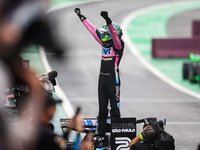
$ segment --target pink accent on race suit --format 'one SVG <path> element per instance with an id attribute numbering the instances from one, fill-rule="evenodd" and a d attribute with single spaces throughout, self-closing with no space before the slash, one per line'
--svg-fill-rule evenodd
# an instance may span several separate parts
<path id="1" fill-rule="evenodd" d="M 100 45 L 104 44 L 103 43 L 99 37 L 98 36 L 96 32 L 97 29 L 96 28 L 88 19 L 84 19 L 86 20 L 83 20 L 83 23 L 88 30 L 93 36 Z M 109 31 L 110 29 L 111 36 L 112 36 L 115 47 L 115 48 L 119 50 L 122 49 L 121 42 L 118 36 L 118 34 L 115 28 L 112 23 L 108 25 Z"/>
<path id="2" fill-rule="evenodd" d="M 98 43 L 102 45 L 103 43 L 102 42 L 96 33 L 96 28 L 88 19 L 84 19 L 86 20 L 83 20 L 83 23 L 88 30 L 93 36 L 97 41 Z"/>
<path id="3" fill-rule="evenodd" d="M 120 55 L 116 55 L 115 64 L 115 68 L 118 68 L 119 56 Z"/>
<path id="4" fill-rule="evenodd" d="M 118 97 L 117 95 L 116 100 L 119 101 L 119 96 Z"/>
<path id="5" fill-rule="evenodd" d="M 114 44 L 117 50 L 118 48 L 118 50 L 122 49 L 121 42 L 118 36 L 118 34 L 113 24 L 112 23 L 108 25 L 108 27 L 110 31 L 111 35 L 113 39 Z"/>

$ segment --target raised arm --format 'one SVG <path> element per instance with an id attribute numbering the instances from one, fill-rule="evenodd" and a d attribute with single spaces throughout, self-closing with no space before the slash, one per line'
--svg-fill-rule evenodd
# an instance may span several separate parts
<path id="1" fill-rule="evenodd" d="M 103 44 L 100 38 L 100 34 L 98 30 L 96 28 L 86 17 L 82 15 L 80 9 L 79 8 L 75 8 L 74 10 L 75 12 L 78 16 L 82 22 L 88 30 L 93 36 L 100 45 L 102 45 Z"/>
<path id="2" fill-rule="evenodd" d="M 101 16 L 105 19 L 107 24 L 110 31 L 111 36 L 112 36 L 115 47 L 115 48 L 119 50 L 122 49 L 121 41 L 120 40 L 118 36 L 118 34 L 114 26 L 113 25 L 111 20 L 108 16 L 108 12 L 104 11 L 101 11 Z"/>

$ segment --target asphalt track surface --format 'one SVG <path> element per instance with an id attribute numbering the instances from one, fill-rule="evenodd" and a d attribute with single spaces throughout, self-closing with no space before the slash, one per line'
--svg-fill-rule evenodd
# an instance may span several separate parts
<path id="1" fill-rule="evenodd" d="M 127 47 L 125 47 L 124 55 L 120 64 L 121 82 L 121 105 L 120 105 L 122 117 L 135 117 L 139 119 L 147 117 L 156 117 L 159 119 L 167 118 L 167 131 L 173 135 L 176 141 L 176 150 L 197 150 L 197 145 L 200 141 L 200 104 L 200 100 L 181 92 L 162 81 L 148 70 L 138 61 L 136 57 L 132 55 Z M 97 93 L 98 75 L 100 66 L 101 54 L 101 46 L 96 42 L 83 25 L 73 11 L 74 8 L 75 7 L 64 8 L 48 14 L 49 16 L 54 18 L 58 26 L 57 32 L 59 41 L 66 47 L 66 53 L 64 56 L 64 60 L 58 61 L 49 53 L 47 55 L 50 65 L 53 69 L 57 70 L 59 74 L 58 81 L 62 89 L 70 101 L 75 110 L 76 106 L 81 106 L 81 111 L 84 117 L 96 117 L 98 113 L 98 98 Z M 107 10 L 111 18 L 116 22 L 121 23 L 125 17 L 135 10 L 155 4 L 167 2 L 167 0 L 150 0 L 143 2 L 144 1 L 128 0 L 107 0 L 75 6 L 81 8 L 83 14 L 98 28 L 104 23 L 103 17 L 102 19 L 99 13 L 103 10 Z"/>

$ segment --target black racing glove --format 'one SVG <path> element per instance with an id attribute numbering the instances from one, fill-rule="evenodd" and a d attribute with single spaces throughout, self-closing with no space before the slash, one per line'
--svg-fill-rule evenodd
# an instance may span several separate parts
<path id="1" fill-rule="evenodd" d="M 106 11 L 101 11 L 100 15 L 106 20 L 107 25 L 111 24 L 112 22 L 110 18 L 108 16 L 108 12 Z"/>
<path id="2" fill-rule="evenodd" d="M 80 8 L 75 8 L 74 10 L 75 12 L 79 17 L 81 21 L 85 20 L 87 18 L 81 14 Z"/>

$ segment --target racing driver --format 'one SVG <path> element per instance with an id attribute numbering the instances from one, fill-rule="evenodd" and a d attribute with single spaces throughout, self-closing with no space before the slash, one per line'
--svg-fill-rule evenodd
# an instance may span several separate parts
<path id="1" fill-rule="evenodd" d="M 105 136 L 106 132 L 106 126 L 108 115 L 108 100 L 110 101 L 111 111 L 110 109 L 110 114 L 112 118 L 120 118 L 120 111 L 119 107 L 120 97 L 120 86 L 119 69 L 119 65 L 121 58 L 123 54 L 124 47 L 124 43 L 121 38 L 122 34 L 122 31 L 120 27 L 117 23 L 111 21 L 111 20 L 108 16 L 108 12 L 106 11 L 101 11 L 100 15 L 106 20 L 106 22 L 98 31 L 96 28 L 86 17 L 82 15 L 80 9 L 78 8 L 73 9 L 87 29 L 93 36 L 96 40 L 102 47 L 101 67 L 99 76 L 98 89 L 99 112 L 98 117 L 98 134 L 102 136 Z"/>

